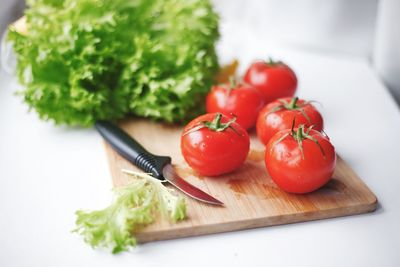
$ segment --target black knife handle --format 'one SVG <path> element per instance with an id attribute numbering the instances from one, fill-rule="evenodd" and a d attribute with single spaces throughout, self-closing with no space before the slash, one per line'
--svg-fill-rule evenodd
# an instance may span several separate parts
<path id="1" fill-rule="evenodd" d="M 167 164 L 171 163 L 171 159 L 170 157 L 154 155 L 149 152 L 144 148 L 135 140 L 125 132 L 117 126 L 110 122 L 106 121 L 97 121 L 94 126 L 101 135 L 113 148 L 115 150 L 126 159 L 147 173 L 151 173 L 153 177 L 158 178 L 156 179 L 164 180 L 162 173 L 163 167 Z"/>

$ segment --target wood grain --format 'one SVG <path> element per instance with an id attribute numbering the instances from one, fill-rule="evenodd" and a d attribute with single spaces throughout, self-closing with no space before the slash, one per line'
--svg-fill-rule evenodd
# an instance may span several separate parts
<path id="1" fill-rule="evenodd" d="M 187 197 L 188 211 L 188 219 L 176 224 L 172 224 L 165 220 L 160 220 L 136 234 L 139 242 L 143 242 L 230 231 L 328 218 L 364 213 L 374 211 L 377 205 L 377 198 L 362 181 L 340 157 L 332 180 L 324 187 L 312 193 L 303 195 L 289 194 L 282 191 L 275 185 L 267 173 L 263 161 L 264 148 L 253 135 L 251 142 L 251 150 L 245 163 L 240 169 L 230 174 L 215 178 L 199 176 L 185 163 L 181 155 L 179 145 L 181 128 L 143 120 L 127 120 L 120 123 L 120 126 L 154 154 L 172 156 L 173 164 L 180 175 L 189 182 L 214 196 L 225 203 L 225 207 L 218 207 L 201 203 Z M 134 166 L 116 153 L 106 144 L 106 150 L 108 157 L 114 187 L 122 186 L 129 183 L 129 176 L 123 173 L 121 169 L 138 170 Z"/>

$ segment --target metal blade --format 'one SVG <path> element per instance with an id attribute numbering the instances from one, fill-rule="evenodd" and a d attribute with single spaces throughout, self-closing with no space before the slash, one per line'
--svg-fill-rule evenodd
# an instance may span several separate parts
<path id="1" fill-rule="evenodd" d="M 224 203 L 216 199 L 198 188 L 185 181 L 185 180 L 178 176 L 173 167 L 171 164 L 167 164 L 163 169 L 163 175 L 166 180 L 184 193 L 193 198 L 200 201 L 211 204 L 216 205 L 224 205 Z"/>

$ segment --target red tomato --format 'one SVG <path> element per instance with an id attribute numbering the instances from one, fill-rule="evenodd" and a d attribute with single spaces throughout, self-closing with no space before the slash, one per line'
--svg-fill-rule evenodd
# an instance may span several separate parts
<path id="1" fill-rule="evenodd" d="M 271 60 L 269 62 L 259 61 L 252 64 L 248 69 L 243 79 L 247 83 L 253 86 L 259 90 L 263 94 L 265 99 L 265 103 L 269 103 L 279 98 L 288 97 L 292 97 L 295 93 L 297 86 L 297 78 L 295 74 L 291 68 L 282 62 L 275 62 Z"/>
<path id="2" fill-rule="evenodd" d="M 248 134 L 241 126 L 232 119 L 220 113 L 213 113 L 200 116 L 192 121 L 185 127 L 181 137 L 181 151 L 184 158 L 190 167 L 191 167 L 198 173 L 205 176 L 215 176 L 231 172 L 240 167 L 245 160 L 249 151 L 250 141 Z"/>
<path id="3" fill-rule="evenodd" d="M 252 87 L 244 85 L 218 85 L 212 87 L 211 90 L 207 96 L 206 103 L 206 108 L 208 113 L 212 113 L 219 112 L 230 117 L 234 116 L 237 118 L 236 122 L 246 129 L 249 129 L 255 125 L 258 114 L 264 105 L 263 95 L 256 89 Z"/>
<path id="4" fill-rule="evenodd" d="M 323 118 L 316 108 L 309 102 L 296 97 L 292 99 L 289 98 L 279 99 L 269 104 L 262 109 L 258 117 L 256 126 L 258 138 L 266 145 L 272 137 L 279 131 L 291 128 L 295 118 L 295 127 L 301 124 L 305 124 L 307 126 L 313 125 L 315 130 L 320 131 L 323 129 Z"/>
<path id="5" fill-rule="evenodd" d="M 318 131 L 310 129 L 305 130 L 303 124 L 296 129 L 289 129 L 281 131 L 274 135 L 266 146 L 265 163 L 268 171 L 273 181 L 283 190 L 292 193 L 307 193 L 316 190 L 328 182 L 332 176 L 336 163 L 336 156 L 334 148 L 327 137 Z"/>

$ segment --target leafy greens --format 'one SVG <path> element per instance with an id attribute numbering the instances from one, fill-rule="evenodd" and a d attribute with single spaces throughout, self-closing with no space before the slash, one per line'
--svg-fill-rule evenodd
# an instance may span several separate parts
<path id="1" fill-rule="evenodd" d="M 213 77 L 218 65 L 214 44 L 218 38 L 218 18 L 208 0 L 27 0 L 29 8 L 25 11 L 27 32 L 20 32 L 15 27 L 11 27 L 7 38 L 12 41 L 17 58 L 17 73 L 21 82 L 25 87 L 21 94 L 28 105 L 36 110 L 41 119 L 52 120 L 57 124 L 89 126 L 99 119 L 117 119 L 129 114 L 163 120 L 169 122 L 184 122 L 203 111 L 204 96 L 213 81 Z"/>
<path id="2" fill-rule="evenodd" d="M 173 194 L 172 190 L 164 186 L 162 182 L 146 174 L 128 171 L 124 172 L 133 175 L 136 179 L 130 184 L 121 188 L 115 189 L 115 198 L 112 204 L 108 207 L 102 210 L 94 211 L 76 211 L 77 218 L 76 223 L 77 227 L 74 231 L 82 235 L 85 241 L 93 247 L 112 247 L 112 253 L 118 253 L 136 245 L 136 238 L 132 235 L 144 226 L 153 222 L 160 213 L 174 222 L 184 219 L 186 216 L 186 205 L 184 199 L 177 195 Z"/>

